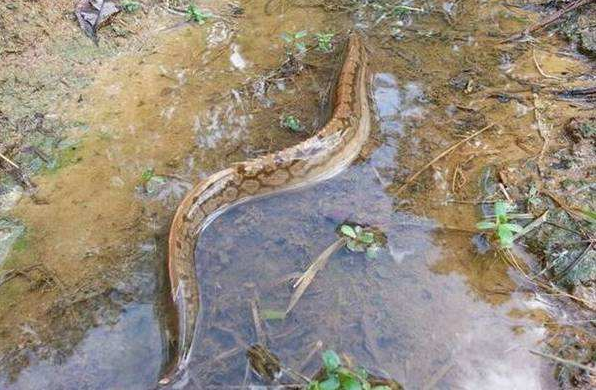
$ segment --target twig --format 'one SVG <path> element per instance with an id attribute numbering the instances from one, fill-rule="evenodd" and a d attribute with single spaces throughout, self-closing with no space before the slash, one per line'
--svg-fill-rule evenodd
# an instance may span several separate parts
<path id="1" fill-rule="evenodd" d="M 548 215 L 549 211 L 550 210 L 546 210 L 545 212 L 533 221 L 527 225 L 519 232 L 513 236 L 513 241 L 514 241 L 525 235 L 531 231 L 532 230 L 544 223 Z"/>
<path id="2" fill-rule="evenodd" d="M 543 140 L 543 144 L 540 152 L 538 156 L 538 161 L 541 161 L 548 146 L 550 135 L 552 128 L 552 123 L 550 126 L 546 125 L 543 119 L 542 112 L 546 110 L 546 107 L 542 100 L 539 98 L 538 94 L 533 94 L 534 114 L 537 125 L 537 128 L 539 135 Z"/>
<path id="3" fill-rule="evenodd" d="M 530 353 L 546 358 L 553 360 L 559 363 L 576 367 L 584 370 L 592 374 L 596 374 L 596 369 L 580 363 L 570 360 L 566 359 L 550 354 L 534 350 L 529 350 Z"/>
<path id="4" fill-rule="evenodd" d="M 533 48 L 532 51 L 532 55 L 534 63 L 539 73 L 544 77 L 549 79 L 553 79 L 561 81 L 566 81 L 563 78 L 546 74 L 543 70 L 539 64 L 538 60 L 537 60 L 535 48 Z"/>
<path id="5" fill-rule="evenodd" d="M 589 253 L 593 246 L 593 242 L 590 242 L 588 245 L 580 255 L 572 261 L 559 273 L 555 277 L 553 281 L 555 281 L 559 280 L 565 276 L 568 273 L 576 266 L 581 263 L 584 258 L 588 256 L 586 255 Z"/>
<path id="6" fill-rule="evenodd" d="M 1 153 L 0 154 L 0 158 L 1 158 L 9 164 L 13 166 L 14 168 L 19 169 L 20 169 L 19 166 L 7 157 Z"/>
<path id="7" fill-rule="evenodd" d="M 319 270 L 323 269 L 330 257 L 346 244 L 346 238 L 340 238 L 323 251 L 318 257 L 304 273 L 293 286 L 296 289 L 291 298 L 286 312 L 286 316 L 290 312 L 304 293 L 313 280 Z"/>
<path id="8" fill-rule="evenodd" d="M 550 15 L 543 19 L 539 22 L 532 25 L 521 32 L 514 35 L 508 38 L 500 43 L 505 43 L 513 41 L 528 35 L 532 33 L 543 29 L 559 19 L 567 13 L 596 0 L 577 0 L 558 11 Z"/>
<path id="9" fill-rule="evenodd" d="M 506 249 L 498 252 L 505 257 L 505 261 L 509 262 L 512 265 L 519 271 L 526 280 L 534 285 L 543 289 L 547 291 L 552 294 L 556 294 L 564 296 L 571 299 L 580 304 L 591 310 L 595 310 L 592 302 L 586 300 L 561 290 L 556 287 L 557 286 L 550 285 L 539 280 L 535 279 L 527 274 L 516 260 L 513 254 L 509 249 Z"/>
<path id="10" fill-rule="evenodd" d="M 321 350 L 323 346 L 322 340 L 318 340 L 315 344 L 315 345 L 308 354 L 302 361 L 299 366 L 298 369 L 299 372 L 304 372 L 304 371 L 310 362 L 317 352 Z"/>
<path id="11" fill-rule="evenodd" d="M 251 309 L 258 343 L 264 346 L 267 346 L 266 335 L 262 326 L 261 318 L 259 314 L 257 302 L 258 302 L 258 298 L 255 292 L 255 298 L 252 300 L 250 302 Z"/>
<path id="12" fill-rule="evenodd" d="M 498 184 L 499 188 L 509 203 L 512 203 L 512 200 L 505 187 L 503 184 L 504 183 L 500 183 Z"/>
<path id="13" fill-rule="evenodd" d="M 405 182 L 396 190 L 395 194 L 398 195 L 421 174 L 425 171 L 431 166 L 438 161 L 456 149 L 461 145 L 466 142 L 479 135 L 485 131 L 493 127 L 495 124 L 489 124 L 489 125 L 476 132 L 462 140 L 454 144 L 441 153 L 422 168 L 407 178 Z"/>

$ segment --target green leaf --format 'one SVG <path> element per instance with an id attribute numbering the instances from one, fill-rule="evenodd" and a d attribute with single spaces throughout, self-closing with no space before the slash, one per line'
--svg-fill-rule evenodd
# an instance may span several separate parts
<path id="1" fill-rule="evenodd" d="M 301 39 L 307 36 L 307 31 L 305 30 L 303 30 L 296 33 L 295 32 L 294 38 L 297 39 Z"/>
<path id="2" fill-rule="evenodd" d="M 497 225 L 496 224 L 496 223 L 489 221 L 481 221 L 476 224 L 476 226 L 478 229 L 483 230 L 495 229 Z"/>
<path id="3" fill-rule="evenodd" d="M 148 182 L 154 175 L 154 170 L 153 168 L 149 168 L 142 172 L 141 178 L 142 182 Z"/>
<path id="4" fill-rule="evenodd" d="M 292 42 L 294 39 L 289 35 L 285 33 L 284 33 L 282 34 L 281 35 L 281 40 L 282 38 L 285 43 L 292 43 Z"/>
<path id="5" fill-rule="evenodd" d="M 336 390 L 340 389 L 340 384 L 339 380 L 336 375 L 332 375 L 334 376 L 329 377 L 324 381 L 319 383 L 319 389 L 322 390 Z"/>
<path id="6" fill-rule="evenodd" d="M 507 202 L 501 201 L 497 201 L 494 206 L 494 211 L 497 218 L 500 216 L 506 216 L 507 212 L 509 209 L 509 205 Z"/>
<path id="7" fill-rule="evenodd" d="M 361 234 L 363 230 L 361 226 L 357 225 L 356 225 L 354 229 L 357 235 L 360 235 Z"/>
<path id="8" fill-rule="evenodd" d="M 274 310 L 262 310 L 261 314 L 264 320 L 281 320 L 285 319 L 286 314 L 284 311 Z"/>
<path id="9" fill-rule="evenodd" d="M 371 232 L 364 232 L 358 237 L 360 241 L 361 241 L 368 244 L 372 244 L 374 241 L 374 234 Z"/>
<path id="10" fill-rule="evenodd" d="M 348 374 L 350 375 L 339 375 L 339 378 L 342 390 L 362 390 L 362 388 L 361 384 L 354 376 L 354 374 L 350 373 Z"/>
<path id="11" fill-rule="evenodd" d="M 352 238 L 356 238 L 357 237 L 356 233 L 352 227 L 348 225 L 342 225 L 341 228 L 341 233 L 348 237 Z"/>
<path id="12" fill-rule="evenodd" d="M 521 225 L 513 223 L 505 223 L 507 224 L 502 224 L 501 226 L 508 229 L 509 230 L 518 233 L 522 231 L 523 231 L 524 228 Z"/>
<path id="13" fill-rule="evenodd" d="M 591 210 L 586 208 L 580 212 L 583 216 L 584 214 L 584 219 L 588 220 L 588 222 L 592 223 L 596 223 L 596 212 L 592 211 Z"/>
<path id="14" fill-rule="evenodd" d="M 320 390 L 319 382 L 317 381 L 313 381 L 311 382 L 310 382 L 307 389 L 310 390 Z"/>
<path id="15" fill-rule="evenodd" d="M 329 372 L 333 372 L 338 369 L 341 363 L 340 359 L 336 352 L 332 350 L 326 350 L 322 355 L 323 362 L 324 366 L 328 373 Z"/>
<path id="16" fill-rule="evenodd" d="M 513 235 L 512 231 L 508 229 L 505 225 L 500 225 L 498 228 L 497 232 L 499 239 L 501 247 L 506 248 L 510 248 L 513 244 Z"/>

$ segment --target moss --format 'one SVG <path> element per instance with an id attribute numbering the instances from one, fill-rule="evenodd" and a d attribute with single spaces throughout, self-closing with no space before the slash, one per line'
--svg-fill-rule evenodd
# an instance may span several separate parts
<path id="1" fill-rule="evenodd" d="M 71 165 L 73 165 L 81 161 L 82 157 L 78 156 L 78 145 L 74 144 L 67 147 L 60 151 L 57 155 L 45 168 L 42 172 L 45 174 L 53 174 L 61 169 Z"/>

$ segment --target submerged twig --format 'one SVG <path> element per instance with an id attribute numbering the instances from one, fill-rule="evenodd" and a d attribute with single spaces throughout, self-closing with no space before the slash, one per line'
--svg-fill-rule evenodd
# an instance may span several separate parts
<path id="1" fill-rule="evenodd" d="M 290 312 L 304 293 L 313 280 L 319 270 L 323 269 L 330 257 L 346 244 L 346 238 L 340 238 L 323 251 L 292 287 L 296 288 L 296 289 L 291 298 L 288 307 L 286 311 L 286 315 Z"/>
<path id="2" fill-rule="evenodd" d="M 593 247 L 593 242 L 590 242 L 588 245 L 580 255 L 569 263 L 560 273 L 554 277 L 554 281 L 560 280 L 562 278 L 567 274 L 574 268 L 579 264 L 580 264 L 585 257 L 587 257 L 587 255 Z"/>
<path id="3" fill-rule="evenodd" d="M 260 316 L 258 308 L 258 298 L 255 292 L 255 298 L 250 301 L 251 310 L 253 318 L 258 343 L 264 346 L 268 345 L 267 344 L 267 338 L 262 326 L 261 316 Z"/>
<path id="4" fill-rule="evenodd" d="M 552 79 L 561 81 L 565 81 L 566 80 L 562 78 L 557 76 L 550 75 L 545 72 L 540 65 L 536 56 L 536 52 L 534 48 L 532 50 L 532 55 L 534 63 L 539 73 L 544 77 L 550 79 Z"/>
<path id="5" fill-rule="evenodd" d="M 529 350 L 530 353 L 546 358 L 553 360 L 559 363 L 576 367 L 584 370 L 592 374 L 596 375 L 596 369 L 580 363 L 570 360 L 566 359 L 550 354 L 534 350 Z"/>
<path id="6" fill-rule="evenodd" d="M 312 359 L 316 354 L 318 352 L 322 349 L 324 343 L 320 340 L 318 340 L 315 344 L 313 348 L 309 351 L 308 355 L 302 360 L 298 368 L 299 373 L 300 372 L 304 372 L 304 371 Z"/>
<path id="7" fill-rule="evenodd" d="M 548 215 L 549 211 L 550 210 L 546 210 L 545 212 L 533 221 L 527 225 L 519 232 L 513 236 L 512 240 L 514 241 L 525 235 L 531 231 L 532 230 L 544 223 Z"/>
<path id="8" fill-rule="evenodd" d="M 569 4 L 565 7 L 558 11 L 548 16 L 537 23 L 530 26 L 521 32 L 514 35 L 501 42 L 503 43 L 511 42 L 528 35 L 534 32 L 539 31 L 543 29 L 558 20 L 567 13 L 596 0 L 578 0 Z"/>
<path id="9" fill-rule="evenodd" d="M 454 144 L 445 150 L 432 160 L 419 170 L 413 174 L 409 176 L 403 184 L 399 187 L 395 193 L 397 195 L 399 194 L 406 188 L 421 174 L 425 171 L 431 166 L 438 161 L 456 149 L 464 143 L 470 140 L 479 135 L 485 131 L 493 127 L 495 124 L 489 124 L 489 125 L 476 132 L 460 141 Z"/>

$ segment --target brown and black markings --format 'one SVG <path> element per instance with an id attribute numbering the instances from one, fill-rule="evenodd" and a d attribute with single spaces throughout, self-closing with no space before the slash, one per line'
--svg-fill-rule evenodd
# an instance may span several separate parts
<path id="1" fill-rule="evenodd" d="M 368 75 L 366 51 L 358 34 L 352 33 L 349 38 L 342 68 L 337 80 L 332 118 L 317 134 L 301 143 L 273 154 L 236 164 L 229 168 L 214 174 L 194 187 L 180 204 L 173 219 L 169 236 L 168 266 L 172 297 L 177 316 L 177 353 L 170 369 L 160 381 L 163 386 L 184 379 L 184 372 L 189 360 L 201 305 L 195 267 L 194 248 L 201 232 L 216 217 L 228 208 L 251 199 L 304 186 L 330 178 L 352 163 L 358 155 L 370 132 L 370 117 L 368 97 Z"/>

